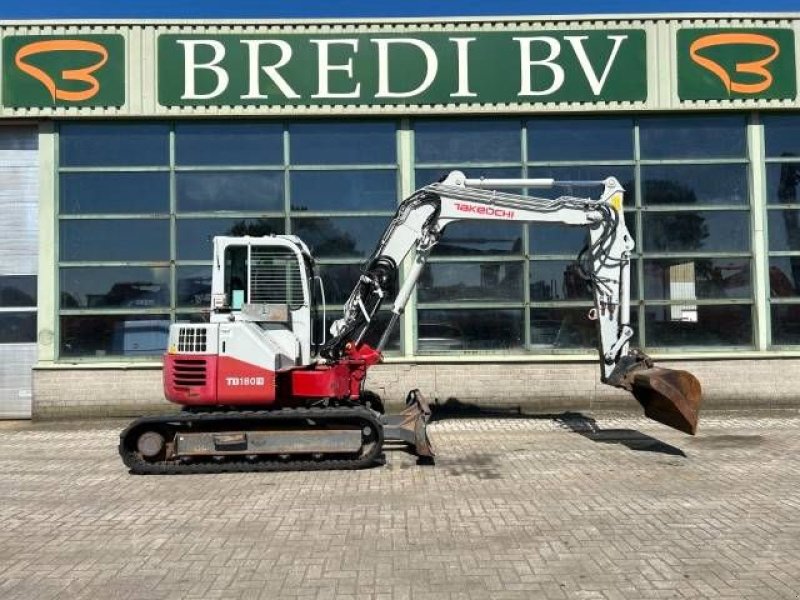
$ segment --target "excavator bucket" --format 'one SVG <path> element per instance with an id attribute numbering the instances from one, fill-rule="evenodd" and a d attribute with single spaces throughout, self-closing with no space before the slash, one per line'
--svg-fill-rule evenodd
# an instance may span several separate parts
<path id="1" fill-rule="evenodd" d="M 647 417 L 673 428 L 692 435 L 696 434 L 701 397 L 701 386 L 696 377 L 687 371 L 654 367 L 632 371 L 629 375 L 627 381 L 634 396 L 642 406 Z"/>

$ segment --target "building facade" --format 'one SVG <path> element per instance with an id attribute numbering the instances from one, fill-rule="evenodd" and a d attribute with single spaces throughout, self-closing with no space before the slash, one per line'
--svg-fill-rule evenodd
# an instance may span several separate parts
<path id="1" fill-rule="evenodd" d="M 454 168 L 474 177 L 552 177 L 569 182 L 617 177 L 626 189 L 625 219 L 636 240 L 632 298 L 636 343 L 667 365 L 692 370 L 704 385 L 707 405 L 764 408 L 800 405 L 800 107 L 798 93 L 800 13 L 769 16 L 619 17 L 399 21 L 7 23 L 1 27 L 2 85 L 0 96 L 0 264 L 0 417 L 132 413 L 164 407 L 159 365 L 171 321 L 202 319 L 209 302 L 212 235 L 295 233 L 305 240 L 318 258 L 326 290 L 328 320 L 336 318 L 368 256 L 402 198 Z M 370 376 L 369 386 L 396 403 L 415 386 L 441 401 L 497 402 L 577 409 L 629 401 L 624 394 L 599 384 L 590 294 L 574 268 L 586 232 L 557 225 L 452 224 L 437 247 L 381 366 Z M 570 184 L 535 195 L 598 193 Z"/>

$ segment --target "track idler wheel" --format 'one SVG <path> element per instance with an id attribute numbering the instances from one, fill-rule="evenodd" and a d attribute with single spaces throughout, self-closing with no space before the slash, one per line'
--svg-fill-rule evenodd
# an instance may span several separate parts
<path id="1" fill-rule="evenodd" d="M 626 377 L 626 385 L 643 408 L 646 416 L 663 424 L 694 436 L 697 430 L 701 397 L 701 386 L 696 377 L 687 371 L 655 367 L 632 370 Z"/>

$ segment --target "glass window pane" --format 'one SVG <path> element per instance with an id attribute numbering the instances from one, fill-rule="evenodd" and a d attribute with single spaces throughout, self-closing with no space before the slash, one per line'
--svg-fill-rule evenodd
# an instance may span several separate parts
<path id="1" fill-rule="evenodd" d="M 622 160 L 633 160 L 633 120 L 629 118 L 557 118 L 555 119 L 536 119 L 527 122 L 528 161 Z"/>
<path id="2" fill-rule="evenodd" d="M 782 256 L 780 257 L 770 257 L 769 262 L 769 272 L 770 294 L 772 298 L 795 297 L 800 295 L 800 256 Z"/>
<path id="3" fill-rule="evenodd" d="M 529 243 L 532 254 L 536 255 L 553 254 L 564 254 L 576 257 L 588 240 L 588 229 L 583 227 L 576 227 L 564 225 L 540 223 L 529 225 Z"/>
<path id="4" fill-rule="evenodd" d="M 446 228 L 439 242 L 432 250 L 432 256 L 471 256 L 505 254 L 521 255 L 523 250 L 522 245 L 523 227 L 519 224 L 495 222 L 463 221 L 450 224 Z"/>
<path id="5" fill-rule="evenodd" d="M 285 232 L 284 220 L 280 218 L 243 219 L 239 218 L 204 218 L 200 219 L 177 219 L 176 224 L 176 247 L 178 260 L 212 260 L 213 250 L 212 240 L 214 236 L 261 236 L 273 234 L 281 234 Z"/>
<path id="6" fill-rule="evenodd" d="M 706 114 L 678 117 L 641 117 L 639 122 L 641 157 L 645 159 L 677 158 L 707 158 L 744 157 L 746 152 L 745 117 L 740 115 L 711 115 Z"/>
<path id="7" fill-rule="evenodd" d="M 769 249 L 775 251 L 800 250 L 800 210 L 773 210 L 768 210 L 768 227 Z"/>
<path id="8" fill-rule="evenodd" d="M 521 162 L 521 131 L 520 122 L 516 120 L 486 119 L 451 120 L 421 120 L 414 123 L 414 132 L 416 159 L 417 163 L 453 163 L 460 164 L 472 162 Z"/>
<path id="9" fill-rule="evenodd" d="M 208 309 L 211 303 L 211 285 L 212 267 L 210 263 L 209 265 L 189 266 L 180 266 L 176 268 L 176 292 L 177 306 L 184 307 L 198 307 Z"/>
<path id="10" fill-rule="evenodd" d="M 0 276 L 0 307 L 35 307 L 37 304 L 37 277 L 34 275 L 16 275 L 14 276 Z"/>
<path id="11" fill-rule="evenodd" d="M 210 172 L 176 172 L 176 185 L 177 211 L 182 212 L 235 211 L 284 211 L 284 175 L 282 171 L 212 171 Z"/>
<path id="12" fill-rule="evenodd" d="M 293 211 L 393 211 L 397 204 L 397 176 L 395 170 L 372 170 L 350 171 L 339 170 L 335 171 L 292 171 L 291 176 L 291 207 Z"/>
<path id="13" fill-rule="evenodd" d="M 152 268 L 146 267 L 87 267 L 85 268 L 61 268 L 60 273 L 60 304 L 62 308 L 127 307 L 147 308 L 158 307 L 170 307 L 169 268 L 165 267 Z"/>
<path id="14" fill-rule="evenodd" d="M 751 306 L 747 305 L 719 306 L 715 305 L 679 305 L 657 306 L 650 305 L 645 307 L 647 347 L 752 345 L 752 323 Z"/>
<path id="15" fill-rule="evenodd" d="M 290 155 L 291 163 L 295 165 L 340 164 L 396 164 L 396 141 L 395 134 L 396 126 L 393 121 L 358 121 L 346 122 L 327 122 L 293 123 L 289 125 Z"/>
<path id="16" fill-rule="evenodd" d="M 528 176 L 534 178 L 552 178 L 562 181 L 602 181 L 609 177 L 615 177 L 625 190 L 624 205 L 631 208 L 636 205 L 635 196 L 636 187 L 634 181 L 634 167 L 622 166 L 581 165 L 579 166 L 551 167 L 531 167 L 528 171 Z M 588 186 L 578 185 L 561 185 L 550 188 L 535 189 L 531 188 L 529 192 L 532 196 L 551 198 L 568 195 L 586 198 L 600 198 L 605 188 L 602 184 Z"/>
<path id="17" fill-rule="evenodd" d="M 739 298 L 744 299 L 752 297 L 750 258 L 681 258 L 677 259 L 652 259 L 644 261 L 645 298 L 650 299 L 679 300 L 693 300 L 699 298 Z"/>
<path id="18" fill-rule="evenodd" d="M 680 252 L 703 251 L 724 252 L 747 251 L 750 247 L 750 234 L 749 213 L 745 211 L 684 211 L 680 212 L 652 212 L 643 214 L 644 252 L 662 252 L 671 251 Z"/>
<path id="19" fill-rule="evenodd" d="M 473 309 L 456 309 L 448 310 L 418 310 L 418 336 L 417 345 L 419 353 L 445 353 L 471 351 L 502 350 L 508 351 L 523 348 L 523 328 L 524 324 L 522 310 L 507 309 L 497 310 Z"/>
<path id="20" fill-rule="evenodd" d="M 767 197 L 768 203 L 775 204 L 789 204 L 800 203 L 800 162 L 790 162 L 792 163 L 767 164 Z"/>
<path id="21" fill-rule="evenodd" d="M 196 312 L 176 313 L 176 322 L 187 323 L 206 323 L 210 322 L 210 313 L 206 311 L 204 312 Z"/>
<path id="22" fill-rule="evenodd" d="M 175 157 L 177 165 L 214 165 L 218 166 L 249 165 L 283 165 L 283 125 L 272 123 L 235 122 L 216 123 L 178 122 L 175 126 Z"/>
<path id="23" fill-rule="evenodd" d="M 165 314 L 153 315 L 121 315 L 61 316 L 61 339 L 60 356 L 67 357 L 121 355 L 128 356 L 157 356 L 163 353 L 166 348 L 170 323 L 169 316 Z"/>
<path id="24" fill-rule="evenodd" d="M 102 172 L 100 173 L 61 173 L 59 180 L 60 212 L 64 214 L 95 213 L 169 213 L 169 172 Z"/>
<path id="25" fill-rule="evenodd" d="M 764 125 L 766 152 L 766 156 L 773 158 L 792 156 L 800 156 L 800 115 L 796 114 L 777 115 L 773 114 L 762 116 Z"/>
<path id="26" fill-rule="evenodd" d="M 169 259 L 169 221 L 165 219 L 132 219 L 128 220 L 110 219 L 88 219 L 84 220 L 62 220 L 60 224 L 60 261 L 123 261 L 127 260 L 158 261 Z"/>
<path id="27" fill-rule="evenodd" d="M 373 325 L 365 337 L 364 342 L 373 347 L 376 347 L 391 318 L 391 313 L 387 310 L 380 310 L 373 318 Z M 401 332 L 403 329 L 403 319 L 406 317 L 401 317 L 396 323 L 390 335 L 386 348 L 389 352 L 396 352 L 400 350 Z M 326 325 L 325 334 L 326 340 L 330 340 L 331 336 L 330 332 L 330 328 L 334 321 L 342 317 L 342 310 L 329 310 L 326 315 Z M 315 328 L 316 333 L 314 334 L 317 340 L 321 339 L 322 334 Z M 321 322 L 321 311 L 316 315 Z"/>
<path id="28" fill-rule="evenodd" d="M 60 125 L 59 132 L 60 149 L 59 158 L 61 166 L 166 166 L 169 162 L 169 124 L 165 123 L 116 122 L 112 123 L 82 122 L 68 122 Z"/>
<path id="29" fill-rule="evenodd" d="M 530 263 L 530 300 L 535 301 L 582 300 L 593 300 L 590 283 L 581 276 L 577 261 L 573 260 L 549 260 L 547 261 L 534 261 Z"/>
<path id="30" fill-rule="evenodd" d="M 0 344 L 13 343 L 35 343 L 37 339 L 37 313 L 33 311 L 31 312 L 4 312 L 0 313 Z"/>
<path id="31" fill-rule="evenodd" d="M 523 302 L 523 279 L 524 263 L 520 262 L 495 262 L 429 263 L 419 279 L 417 291 L 419 302 L 451 302 L 495 300 L 505 302 Z"/>
<path id="32" fill-rule="evenodd" d="M 748 192 L 746 165 L 718 164 L 719 165 L 676 165 L 642 166 L 643 205 L 662 205 L 739 204 L 748 205 Z"/>
<path id="33" fill-rule="evenodd" d="M 535 307 L 530 310 L 530 331 L 531 347 L 535 349 L 582 348 L 597 348 L 597 324 L 588 318 L 589 306 L 585 307 L 543 308 Z"/>
<path id="34" fill-rule="evenodd" d="M 772 304 L 770 308 L 771 312 L 772 342 L 773 345 L 800 345 L 800 304 Z"/>
<path id="35" fill-rule="evenodd" d="M 302 239 L 311 248 L 312 254 L 316 257 L 368 257 L 374 250 L 389 221 L 389 217 L 307 217 L 292 219 L 292 231 Z"/>
<path id="36" fill-rule="evenodd" d="M 337 310 L 342 307 L 355 287 L 362 273 L 362 264 L 326 264 L 318 265 L 320 274 L 324 285 L 326 303 L 330 309 Z M 398 277 L 396 273 L 393 283 L 388 290 L 383 302 L 383 307 L 389 307 L 395 296 L 398 289 Z"/>
<path id="37" fill-rule="evenodd" d="M 519 178 L 523 175 L 521 167 L 495 167 L 491 168 L 485 167 L 469 167 L 464 172 L 468 178 Z M 415 170 L 415 184 L 416 188 L 420 188 L 426 185 L 437 182 L 445 178 L 451 171 L 460 169 L 449 167 L 443 168 L 424 168 Z M 512 193 L 522 193 L 522 190 L 508 189 L 503 190 Z"/>

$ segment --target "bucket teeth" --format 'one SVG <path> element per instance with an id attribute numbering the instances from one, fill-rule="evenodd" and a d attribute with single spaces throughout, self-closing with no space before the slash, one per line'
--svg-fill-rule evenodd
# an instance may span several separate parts
<path id="1" fill-rule="evenodd" d="M 696 377 L 687 371 L 655 367 L 632 370 L 626 378 L 631 391 L 644 410 L 646 416 L 658 422 L 691 435 L 695 434 L 697 430 L 701 397 L 701 386 Z"/>

